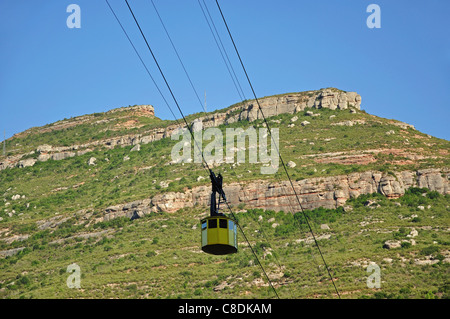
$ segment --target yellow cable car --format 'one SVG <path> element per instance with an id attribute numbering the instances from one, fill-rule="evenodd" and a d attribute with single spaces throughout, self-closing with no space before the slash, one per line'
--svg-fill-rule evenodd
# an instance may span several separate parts
<path id="1" fill-rule="evenodd" d="M 232 254 L 237 252 L 237 229 L 236 222 L 231 218 L 224 216 L 211 216 L 203 219 L 201 222 L 202 227 L 201 228 L 202 250 L 207 253 L 218 255 Z"/>
<path id="2" fill-rule="evenodd" d="M 207 253 L 217 255 L 222 255 L 236 253 L 237 251 L 237 225 L 236 221 L 219 212 L 220 201 L 221 197 L 225 202 L 226 200 L 225 194 L 222 188 L 222 177 L 219 173 L 217 177 L 210 169 L 210 176 L 212 184 L 212 190 L 210 204 L 210 216 L 201 220 L 201 242 L 202 250 Z M 216 206 L 216 193 L 219 193 L 219 200 Z"/>

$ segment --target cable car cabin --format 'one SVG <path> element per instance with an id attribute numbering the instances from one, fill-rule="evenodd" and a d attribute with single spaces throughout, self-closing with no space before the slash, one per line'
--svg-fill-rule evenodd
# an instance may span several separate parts
<path id="1" fill-rule="evenodd" d="M 237 252 L 237 230 L 236 221 L 223 215 L 221 216 L 211 216 L 201 220 L 201 235 L 202 243 L 201 241 L 202 250 L 207 253 L 217 255 L 223 255 L 235 253 Z"/>
<path id="2" fill-rule="evenodd" d="M 210 202 L 210 216 L 201 220 L 201 242 L 202 250 L 207 253 L 217 255 L 223 255 L 235 253 L 237 252 L 237 228 L 236 221 L 222 214 L 219 209 L 221 198 L 226 202 L 226 197 L 222 187 L 222 177 L 219 173 L 217 177 L 210 169 L 210 177 L 212 185 L 211 199 Z M 219 193 L 219 200 L 216 204 L 216 193 Z"/>

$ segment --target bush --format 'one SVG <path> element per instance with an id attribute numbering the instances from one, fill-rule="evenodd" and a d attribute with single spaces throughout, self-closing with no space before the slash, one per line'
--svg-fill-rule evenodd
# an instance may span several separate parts
<path id="1" fill-rule="evenodd" d="M 427 193 L 428 189 L 426 188 L 422 188 L 412 187 L 405 191 L 405 195 L 410 195 L 408 194 L 416 195 L 420 195 L 424 193 Z"/>
<path id="2" fill-rule="evenodd" d="M 421 256 L 422 255 L 426 255 L 426 256 L 435 254 L 436 253 L 439 251 L 439 247 L 435 246 L 429 246 L 424 248 L 420 251 Z"/>
<path id="3" fill-rule="evenodd" d="M 436 299 L 436 298 L 435 294 L 431 291 L 428 291 L 425 295 L 425 299 Z"/>
<path id="4" fill-rule="evenodd" d="M 213 287 L 219 285 L 219 283 L 220 283 L 218 279 L 214 279 L 216 280 L 207 281 L 205 284 L 205 287 L 208 288 Z"/>
<path id="5" fill-rule="evenodd" d="M 101 237 L 103 238 L 96 243 L 97 246 L 101 246 L 106 244 L 112 241 L 113 240 L 111 240 L 106 237 Z"/>
<path id="6" fill-rule="evenodd" d="M 414 222 L 418 222 L 416 223 L 421 222 L 421 218 L 419 217 L 415 217 L 410 221 Z"/>
<path id="7" fill-rule="evenodd" d="M 400 239 L 406 237 L 406 236 L 408 233 L 408 229 L 404 228 L 406 227 L 401 227 L 398 232 L 394 233 L 393 235 L 395 239 Z"/>
<path id="8" fill-rule="evenodd" d="M 284 236 L 288 235 L 292 232 L 294 232 L 297 230 L 293 223 L 289 223 L 291 224 L 286 224 L 278 225 L 275 230 L 275 236 Z"/>
<path id="9" fill-rule="evenodd" d="M 193 273 L 189 271 L 181 271 L 179 274 L 184 277 L 189 277 L 193 275 Z"/>
<path id="10" fill-rule="evenodd" d="M 198 288 L 194 291 L 194 295 L 196 296 L 200 296 L 202 294 L 202 290 L 199 288 Z"/>
<path id="11" fill-rule="evenodd" d="M 411 289 L 408 287 L 403 287 L 405 288 L 401 288 L 399 291 L 400 294 L 407 295 L 411 294 Z"/>
<path id="12" fill-rule="evenodd" d="M 409 242 L 402 242 L 401 245 L 402 248 L 410 248 L 411 247 L 411 243 Z"/>
<path id="13" fill-rule="evenodd" d="M 347 204 L 349 204 L 356 208 L 364 207 L 366 202 L 370 199 L 376 199 L 378 204 L 382 205 L 385 200 L 386 202 L 386 197 L 383 195 L 379 193 L 372 193 L 370 194 L 363 194 L 359 196 L 356 198 L 352 198 L 348 200 L 347 199 Z"/>
<path id="14" fill-rule="evenodd" d="M 12 226 L 12 227 L 15 233 L 16 232 L 22 234 L 28 234 L 32 232 L 37 230 L 37 226 L 36 223 L 33 223 L 29 224 L 17 224 Z"/>
<path id="15" fill-rule="evenodd" d="M 265 249 L 270 247 L 270 244 L 265 242 L 260 242 L 255 245 L 255 249 L 256 253 L 262 253 Z"/>
<path id="16" fill-rule="evenodd" d="M 31 281 L 27 276 L 23 276 L 19 275 L 15 278 L 17 278 L 16 285 L 21 286 L 29 286 L 31 282 Z"/>
<path id="17" fill-rule="evenodd" d="M 128 286 L 127 289 L 131 291 L 136 292 L 137 290 L 137 286 L 136 284 L 132 284 Z"/>
<path id="18" fill-rule="evenodd" d="M 427 197 L 430 199 L 436 199 L 440 197 L 442 195 L 439 192 L 435 191 L 429 191 L 431 192 L 427 193 Z"/>
<path id="19" fill-rule="evenodd" d="M 329 209 L 321 207 L 309 211 L 305 210 L 304 214 L 300 212 L 295 214 L 294 217 L 301 225 L 306 225 L 307 223 L 306 219 L 305 219 L 304 215 L 306 215 L 310 222 L 313 222 L 318 224 L 329 223 L 335 222 L 341 215 L 344 211 L 343 206 L 336 209 Z"/>
<path id="20" fill-rule="evenodd" d="M 130 218 L 124 217 L 120 217 L 107 221 L 95 223 L 93 227 L 96 229 L 97 228 L 105 229 L 106 228 L 119 228 L 123 227 L 131 222 Z"/>
<path id="21" fill-rule="evenodd" d="M 407 206 L 416 208 L 417 206 L 421 205 L 425 206 L 429 203 L 429 199 L 427 195 L 427 197 L 422 196 L 422 194 L 426 194 L 428 190 L 429 189 L 423 188 L 416 188 L 412 187 L 405 191 L 405 195 L 400 198 L 400 201 Z M 432 195 L 430 196 L 434 196 L 436 195 Z"/>
<path id="22" fill-rule="evenodd" d="M 448 283 L 444 283 L 443 285 L 438 288 L 438 292 L 442 293 L 442 299 L 450 299 L 450 284 Z"/>

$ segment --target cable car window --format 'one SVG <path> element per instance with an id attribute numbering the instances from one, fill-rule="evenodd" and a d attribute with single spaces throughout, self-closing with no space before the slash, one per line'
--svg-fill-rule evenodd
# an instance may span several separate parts
<path id="1" fill-rule="evenodd" d="M 208 221 L 208 228 L 217 228 L 217 219 L 211 219 L 209 220 Z"/>
<path id="2" fill-rule="evenodd" d="M 225 219 L 219 219 L 219 227 L 222 228 L 227 228 L 227 220 Z"/>
<path id="3" fill-rule="evenodd" d="M 202 221 L 202 230 L 203 230 L 207 228 L 207 224 L 205 220 L 203 223 Z"/>
<path id="4" fill-rule="evenodd" d="M 232 220 L 229 220 L 229 227 L 228 228 L 232 230 L 234 229 L 234 225 Z"/>

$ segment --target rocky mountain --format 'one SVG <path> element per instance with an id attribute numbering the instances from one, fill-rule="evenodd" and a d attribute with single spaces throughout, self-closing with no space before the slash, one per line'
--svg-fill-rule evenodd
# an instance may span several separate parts
<path id="1" fill-rule="evenodd" d="M 423 169 L 415 171 L 404 171 L 385 176 L 380 172 L 370 171 L 337 176 L 312 178 L 294 182 L 295 193 L 299 196 L 303 209 L 311 210 L 321 207 L 333 209 L 340 206 L 344 206 L 348 199 L 374 193 L 379 193 L 389 198 L 398 198 L 404 195 L 406 190 L 412 187 L 424 188 L 444 194 L 450 194 L 449 182 L 450 176 L 450 169 Z M 244 205 L 250 208 L 258 208 L 276 211 L 301 211 L 290 183 L 284 181 L 279 183 L 255 180 L 244 183 L 228 183 L 224 188 L 229 203 L 235 206 Z M 110 220 L 114 218 L 125 216 L 131 218 L 141 217 L 152 212 L 166 212 L 173 213 L 181 209 L 194 207 L 198 205 L 205 207 L 209 204 L 210 186 L 198 186 L 184 192 L 169 192 L 145 199 L 107 207 L 101 220 Z"/>
<path id="2" fill-rule="evenodd" d="M 15 152 L 0 161 L 0 169 L 29 167 L 49 160 L 57 161 L 87 154 L 99 149 L 113 149 L 117 146 L 124 147 L 132 147 L 130 151 L 139 150 L 142 145 L 168 138 L 179 128 L 178 124 L 155 119 L 153 105 L 139 105 L 114 109 L 102 114 L 87 115 L 57 122 L 41 128 L 35 128 L 15 135 L 8 144 L 45 133 L 60 132 L 88 125 L 105 132 L 118 132 L 117 136 L 97 139 L 82 143 L 74 143 L 68 146 L 43 144 L 28 152 L 22 154 L 19 150 L 29 150 L 31 145 L 23 143 L 15 143 Z M 426 187 L 444 194 L 449 193 L 449 170 L 445 166 L 441 168 L 426 168 L 413 171 L 401 170 L 388 174 L 371 170 L 345 175 L 310 178 L 295 182 L 296 192 L 301 196 L 306 208 L 311 209 L 319 207 L 335 208 L 344 204 L 347 199 L 374 192 L 378 192 L 390 198 L 398 198 L 410 187 Z M 292 115 L 304 112 L 305 118 L 310 119 L 321 115 L 306 109 L 350 110 L 351 114 L 356 114 L 360 110 L 361 98 L 357 93 L 328 88 L 317 91 L 311 91 L 266 97 L 259 100 L 264 114 L 268 119 L 280 115 Z M 230 202 L 236 205 L 243 203 L 256 208 L 265 208 L 275 210 L 284 210 L 291 201 L 296 211 L 300 209 L 293 199 L 293 193 L 285 182 L 258 182 L 227 184 Z M 308 157 L 319 163 L 338 163 L 344 165 L 362 165 L 376 162 L 375 155 L 390 153 L 404 158 L 404 164 L 427 158 L 408 148 L 402 149 L 362 149 L 358 151 L 324 152 L 298 156 L 299 160 Z M 199 204 L 204 206 L 208 205 L 209 191 L 208 186 L 198 186 L 186 192 L 166 192 L 141 200 L 137 214 L 154 211 L 163 211 L 174 212 L 179 209 Z M 203 129 L 241 122 L 252 122 L 263 119 L 255 101 L 246 101 L 211 114 L 200 114 L 193 119 L 193 124 L 201 122 Z M 372 116 L 341 121 L 333 121 L 334 115 L 330 115 L 330 126 L 342 126 L 365 125 L 368 119 L 381 123 L 395 126 L 400 134 L 405 136 L 404 140 L 407 146 L 410 142 L 406 137 L 409 131 L 417 132 L 412 125 L 397 121 L 376 119 Z M 124 215 L 118 212 L 129 205 L 125 203 L 111 207 L 105 207 L 105 219 Z M 446 158 L 448 151 L 444 148 L 434 156 L 427 157 Z M 144 125 L 142 118 L 156 120 L 150 125 Z M 95 166 L 95 157 L 88 159 L 88 166 Z M 395 130 L 386 130 L 385 135 L 395 134 Z M 140 130 L 135 134 L 129 134 L 130 130 Z M 244 194 L 244 189 L 249 189 L 248 194 Z M 416 138 L 424 137 L 414 133 Z M 432 146 L 425 142 L 423 146 Z M 323 141 L 334 139 L 331 137 Z"/>
<path id="3" fill-rule="evenodd" d="M 162 125 L 151 130 L 144 130 L 138 134 L 122 134 L 116 137 L 101 139 L 86 143 L 65 146 L 39 145 L 36 149 L 26 153 L 5 157 L 0 164 L 0 169 L 16 167 L 26 167 L 34 165 L 38 161 L 45 161 L 49 159 L 58 160 L 64 159 L 78 155 L 82 155 L 97 147 L 113 148 L 118 145 L 125 146 L 140 144 L 147 144 L 170 136 L 180 125 Z M 270 117 L 282 114 L 292 114 L 302 111 L 306 108 L 327 108 L 332 110 L 339 109 L 344 110 L 349 108 L 360 109 L 361 96 L 354 92 L 345 92 L 334 89 L 325 89 L 323 90 L 289 94 L 264 98 L 260 100 L 263 112 L 266 117 Z M 97 114 L 81 116 L 73 119 L 60 121 L 41 128 L 33 129 L 15 135 L 12 139 L 21 138 L 25 136 L 64 130 L 74 127 L 84 125 L 102 126 L 106 123 L 119 120 L 121 124 L 116 124 L 114 128 L 108 127 L 102 130 L 118 130 L 122 128 L 140 128 L 144 125 L 134 117 L 147 117 L 154 118 L 154 108 L 150 105 L 139 105 L 126 108 L 113 109 L 105 113 L 106 119 L 96 119 Z M 197 117 L 195 121 L 201 121 L 204 128 L 213 127 L 245 120 L 251 122 L 263 118 L 255 101 L 248 101 L 229 108 L 225 111 Z M 35 153 L 40 154 L 35 158 L 21 159 Z M 113 117 L 107 116 L 114 113 Z"/>
<path id="4" fill-rule="evenodd" d="M 17 286 L 12 279 L 18 276 L 9 266 L 9 261 L 19 263 L 21 271 L 18 281 L 25 274 L 35 271 L 43 275 L 32 275 L 32 282 L 39 283 L 39 276 L 46 277 L 51 270 L 36 260 L 43 257 L 50 266 L 52 258 L 60 268 L 66 260 L 76 258 L 68 253 L 75 248 L 75 256 L 85 253 L 92 257 L 85 263 L 93 277 L 100 266 L 93 260 L 100 256 L 110 261 L 116 275 L 120 260 L 132 263 L 125 248 L 140 256 L 164 254 L 176 249 L 175 255 L 184 255 L 188 250 L 197 254 L 199 250 L 182 241 L 181 237 L 193 239 L 198 218 L 207 214 L 210 191 L 209 179 L 200 163 L 181 163 L 171 159 L 171 151 L 178 140 L 171 138 L 179 131 L 181 122 L 157 119 L 152 105 L 135 105 L 63 120 L 14 135 L 6 141 L 6 155 L 0 157 L 0 266 L 4 271 L 0 278 L 0 296 L 19 296 L 12 287 L 16 286 L 28 293 L 28 285 Z M 350 215 L 341 217 L 371 226 L 375 213 L 386 206 L 390 210 L 379 213 L 390 226 L 388 233 L 397 225 L 391 218 L 392 210 L 403 216 L 409 211 L 429 214 L 421 217 L 436 231 L 437 242 L 445 246 L 444 233 L 448 227 L 442 220 L 448 220 L 450 165 L 450 142 L 421 133 L 409 124 L 368 114 L 363 110 L 361 95 L 332 88 L 276 95 L 260 98 L 260 105 L 271 126 L 279 129 L 279 147 L 303 209 L 329 223 L 343 211 Z M 259 212 L 260 220 L 273 220 L 268 227 L 269 235 L 278 241 L 272 248 L 300 244 L 308 240 L 295 238 L 290 225 L 294 222 L 276 212 L 292 216 L 301 209 L 282 168 L 275 174 L 261 175 L 259 169 L 264 163 L 245 163 L 218 161 L 210 165 L 224 176 L 224 189 L 230 203 L 250 226 L 255 222 L 245 212 Z M 266 126 L 255 100 L 248 100 L 213 112 L 193 114 L 186 117 L 197 131 L 214 127 L 225 133 L 227 128 L 262 128 Z M 230 275 L 230 280 L 220 277 L 212 285 L 217 293 L 225 288 L 243 290 L 234 287 L 241 280 Z M 295 281 L 282 269 L 272 271 L 281 288 Z M 127 241 L 134 242 L 125 231 L 135 227 L 141 243 L 131 248 Z M 147 247 L 146 225 L 150 224 L 159 233 Z M 166 229 L 180 241 L 157 244 Z M 56 248 L 66 257 L 51 257 L 51 247 Z M 336 227 L 342 236 L 357 229 Z M 166 260 L 172 277 L 176 266 Z M 115 283 L 105 289 L 112 292 L 119 283 L 115 278 Z M 90 247 L 87 253 L 76 243 L 82 243 Z M 348 255 L 339 262 L 341 266 L 349 262 Z M 100 242 L 104 245 L 102 252 L 95 253 Z M 155 265 L 151 269 L 165 269 L 165 264 Z M 324 225 L 323 238 L 331 238 Z M 34 287 L 44 296 L 50 295 L 43 289 Z M 141 245 L 151 250 L 144 253 L 138 249 Z M 260 248 L 265 258 L 271 250 Z M 254 146 L 247 144 L 243 151 L 250 151 Z M 448 251 L 440 249 L 440 254 L 445 257 Z M 118 255 L 110 255 L 108 246 Z M 420 247 L 426 249 L 427 238 Z M 158 296 L 153 291 L 146 296 Z M 236 264 L 245 262 L 236 258 Z"/>

